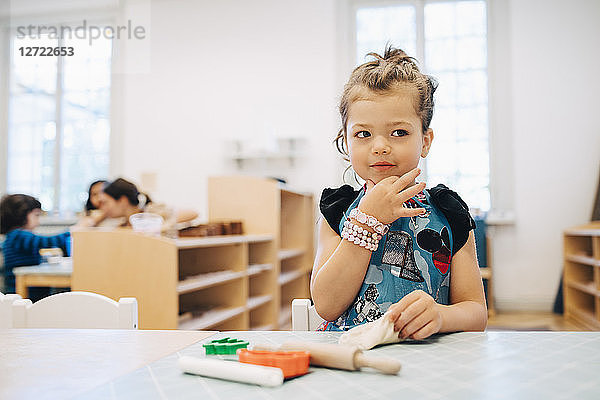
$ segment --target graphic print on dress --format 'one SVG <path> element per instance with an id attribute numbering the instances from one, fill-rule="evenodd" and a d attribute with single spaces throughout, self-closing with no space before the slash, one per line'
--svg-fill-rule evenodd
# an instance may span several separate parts
<path id="1" fill-rule="evenodd" d="M 374 301 L 379 297 L 379 292 L 375 284 L 369 284 L 362 297 L 359 297 L 355 302 L 354 306 L 357 316 L 353 320 L 354 324 L 359 324 L 363 322 L 372 322 L 379 318 L 383 315 L 378 304 Z"/>
<path id="2" fill-rule="evenodd" d="M 427 286 L 428 291 L 427 292 L 431 294 L 433 290 L 432 288 L 431 277 L 429 271 L 429 265 L 422 253 L 423 250 L 417 247 L 413 252 L 417 267 L 418 267 L 424 279 Z M 419 221 L 418 225 L 412 222 L 412 221 L 408 223 L 409 228 L 412 232 L 412 237 L 416 238 L 418 233 L 427 227 L 431 219 L 424 217 L 419 217 Z"/>
<path id="3" fill-rule="evenodd" d="M 452 274 L 447 274 L 444 279 L 439 286 L 435 294 L 433 295 L 434 299 L 437 303 L 444 304 L 448 304 L 447 302 L 449 298 L 449 294 L 450 276 Z"/>
<path id="4" fill-rule="evenodd" d="M 427 197 L 424 192 L 423 190 L 416 195 L 414 196 L 417 200 L 426 205 L 429 205 L 429 203 L 427 199 Z"/>
<path id="5" fill-rule="evenodd" d="M 442 274 L 446 274 L 450 265 L 451 258 L 449 233 L 447 227 L 443 226 L 441 233 L 439 233 L 429 228 L 421 230 L 417 235 L 417 244 L 423 249 L 431 253 L 432 253 L 432 258 L 435 266 Z"/>
<path id="6" fill-rule="evenodd" d="M 422 275 L 427 286 L 427 293 L 432 293 L 433 289 L 432 290 L 431 278 L 429 272 L 429 265 L 419 250 L 414 250 L 414 255 L 417 267 L 418 267 Z"/>
<path id="7" fill-rule="evenodd" d="M 410 219 L 416 228 L 419 228 L 418 221 L 419 218 L 426 218 L 431 214 L 431 210 L 426 210 L 423 214 L 416 216 L 410 217 Z M 405 208 L 410 208 L 414 209 L 423 207 L 412 198 L 404 202 L 402 206 Z M 428 204 L 428 203 L 422 191 L 415 197 L 424 204 Z"/>
<path id="8" fill-rule="evenodd" d="M 416 264 L 413 253 L 413 244 L 412 237 L 407 233 L 403 231 L 388 231 L 382 259 L 382 263 L 390 265 L 390 272 L 395 276 L 415 282 L 423 282 L 424 280 L 420 271 Z"/>

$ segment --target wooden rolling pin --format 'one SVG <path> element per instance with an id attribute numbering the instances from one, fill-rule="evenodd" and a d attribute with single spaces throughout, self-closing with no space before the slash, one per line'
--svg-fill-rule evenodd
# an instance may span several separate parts
<path id="1" fill-rule="evenodd" d="M 395 375 L 401 370 L 401 363 L 393 358 L 368 355 L 355 346 L 337 344 L 306 342 L 287 342 L 277 347 L 266 345 L 254 345 L 253 350 L 284 351 L 308 351 L 310 354 L 310 365 L 347 370 L 357 370 L 363 367 L 368 367 L 373 368 L 383 373 Z"/>

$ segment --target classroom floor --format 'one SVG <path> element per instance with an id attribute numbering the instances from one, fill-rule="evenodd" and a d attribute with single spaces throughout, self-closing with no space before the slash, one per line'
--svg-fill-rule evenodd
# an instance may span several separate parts
<path id="1" fill-rule="evenodd" d="M 567 320 L 561 315 L 548 312 L 497 312 L 493 317 L 488 318 L 488 330 L 509 330 L 532 331 L 546 330 L 553 331 L 588 331 L 588 329 L 569 320 Z"/>

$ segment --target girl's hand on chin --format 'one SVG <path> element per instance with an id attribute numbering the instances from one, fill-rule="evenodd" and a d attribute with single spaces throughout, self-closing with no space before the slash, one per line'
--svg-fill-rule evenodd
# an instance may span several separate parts
<path id="1" fill-rule="evenodd" d="M 422 191 L 426 187 L 425 183 L 411 184 L 421 172 L 417 167 L 400 177 L 396 176 L 390 176 L 383 179 L 376 184 L 371 180 L 367 180 L 366 185 L 366 194 L 361 200 L 358 208 L 363 212 L 376 218 L 381 222 L 385 224 L 389 224 L 401 217 L 411 217 L 421 215 L 425 210 L 422 208 L 407 208 L 403 207 L 403 203 Z"/>

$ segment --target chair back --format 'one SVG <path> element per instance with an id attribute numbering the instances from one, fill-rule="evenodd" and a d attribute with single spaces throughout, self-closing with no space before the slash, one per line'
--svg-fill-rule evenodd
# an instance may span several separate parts
<path id="1" fill-rule="evenodd" d="M 138 323 L 138 313 L 137 300 L 133 298 L 122 298 L 117 302 L 105 296 L 94 293 L 77 291 L 56 294 L 42 299 L 34 303 L 27 299 L 13 301 L 12 307 L 12 328 L 66 328 L 89 329 L 137 329 Z"/>
<path id="2" fill-rule="evenodd" d="M 0 328 L 10 328 L 12 325 L 12 305 L 14 301 L 21 299 L 21 296 L 17 294 L 6 294 L 0 293 Z"/>
<path id="3" fill-rule="evenodd" d="M 310 299 L 293 299 L 292 304 L 292 331 L 313 331 L 317 329 L 321 323 L 325 321 L 322 317 L 319 316 L 315 309 L 315 308 Z"/>

